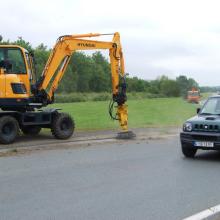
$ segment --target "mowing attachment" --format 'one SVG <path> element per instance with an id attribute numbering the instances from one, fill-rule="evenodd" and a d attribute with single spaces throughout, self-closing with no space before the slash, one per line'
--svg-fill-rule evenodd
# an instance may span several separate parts
<path id="1" fill-rule="evenodd" d="M 136 135 L 134 132 L 130 131 L 122 131 L 124 132 L 119 132 L 116 137 L 116 139 L 133 139 L 137 136 Z"/>

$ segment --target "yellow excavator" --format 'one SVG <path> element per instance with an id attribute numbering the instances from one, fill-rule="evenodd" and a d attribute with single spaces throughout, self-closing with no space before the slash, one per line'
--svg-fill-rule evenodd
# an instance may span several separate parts
<path id="1" fill-rule="evenodd" d="M 75 51 L 80 50 L 108 49 L 110 58 L 112 82 L 112 99 L 109 106 L 109 113 L 112 118 L 118 120 L 122 131 L 118 133 L 117 137 L 125 139 L 135 137 L 134 133 L 128 130 L 128 115 L 126 101 L 126 88 L 124 62 L 121 43 L 120 42 L 120 34 L 117 32 L 113 34 L 113 41 L 109 41 L 90 40 L 89 38 L 102 36 L 107 34 L 92 34 L 66 35 L 59 37 L 51 53 L 42 73 L 40 78 L 36 80 L 36 74 L 34 62 L 34 55 L 22 47 L 15 45 L 0 45 L 0 134 L 0 143 L 7 144 L 14 142 L 20 130 L 25 134 L 30 135 L 35 135 L 39 133 L 42 128 L 49 128 L 54 136 L 59 139 L 66 139 L 72 136 L 75 126 L 74 121 L 69 114 L 60 112 L 56 109 L 52 109 L 42 108 L 54 102 L 54 94 L 64 74 L 70 60 L 71 56 Z M 113 113 L 116 106 L 116 114 Z"/>

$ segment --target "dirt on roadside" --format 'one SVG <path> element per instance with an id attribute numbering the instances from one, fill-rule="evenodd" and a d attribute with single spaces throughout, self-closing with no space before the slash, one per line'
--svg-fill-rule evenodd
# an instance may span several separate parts
<path id="1" fill-rule="evenodd" d="M 118 131 L 114 130 L 94 131 L 84 132 L 86 131 L 80 132 L 75 132 L 71 138 L 67 140 L 59 140 L 55 139 L 50 133 L 46 133 L 33 137 L 21 135 L 18 137 L 15 143 L 8 145 L 0 145 L 0 157 L 6 156 L 10 156 L 19 155 L 30 153 L 34 151 L 45 150 L 58 149 L 62 149 L 76 147 L 87 147 L 96 144 L 101 144 L 105 143 L 106 144 L 111 143 L 130 142 L 132 141 L 137 142 L 147 140 L 152 140 L 157 139 L 168 138 L 172 136 L 178 135 L 181 129 L 177 127 L 171 127 L 165 128 L 161 128 L 137 128 L 131 129 L 136 135 L 135 139 L 123 140 L 116 139 L 117 133 Z"/>

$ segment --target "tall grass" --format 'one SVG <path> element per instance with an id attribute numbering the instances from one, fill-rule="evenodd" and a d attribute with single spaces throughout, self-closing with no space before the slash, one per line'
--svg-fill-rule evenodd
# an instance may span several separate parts
<path id="1" fill-rule="evenodd" d="M 96 101 L 107 101 L 111 99 L 112 95 L 111 93 L 103 92 L 101 93 L 81 93 L 57 94 L 55 96 L 55 102 L 58 103 L 68 103 L 77 102 Z M 152 94 L 144 92 L 135 92 L 131 93 L 127 93 L 128 100 L 137 100 L 149 98 L 159 98 L 163 97 L 162 95 Z"/>

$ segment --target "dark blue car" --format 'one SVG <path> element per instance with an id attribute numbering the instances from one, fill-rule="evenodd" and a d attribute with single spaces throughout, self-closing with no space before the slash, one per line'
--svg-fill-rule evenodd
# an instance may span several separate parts
<path id="1" fill-rule="evenodd" d="M 220 150 L 220 95 L 216 96 L 209 97 L 202 107 L 197 109 L 197 115 L 187 120 L 183 125 L 183 130 L 180 134 L 180 138 L 182 150 L 183 154 L 187 157 L 194 157 L 198 149 L 207 150 Z"/>

